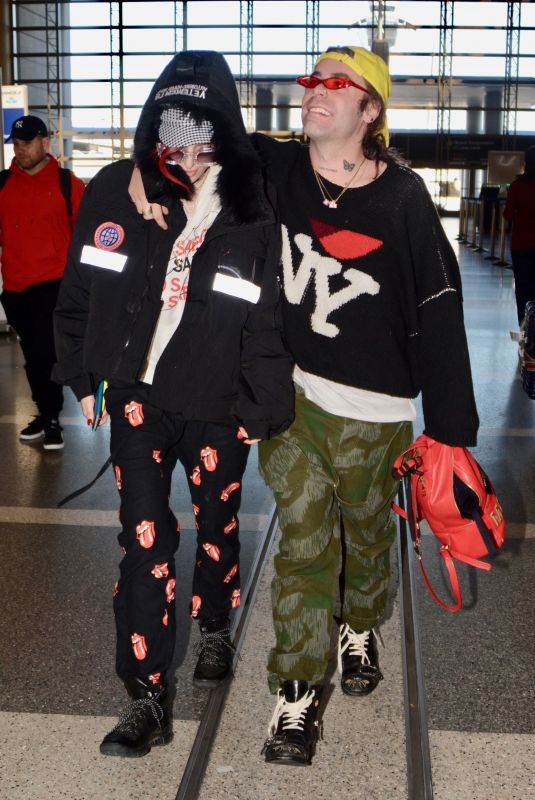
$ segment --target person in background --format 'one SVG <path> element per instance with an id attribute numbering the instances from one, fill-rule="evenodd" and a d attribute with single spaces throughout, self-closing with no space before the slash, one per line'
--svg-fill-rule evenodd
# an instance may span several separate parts
<path id="1" fill-rule="evenodd" d="M 140 218 L 127 192 L 135 161 L 120 161 L 103 169 L 90 183 L 78 219 L 55 314 L 58 361 L 54 375 L 74 390 L 88 423 L 95 421 L 94 390 L 103 378 L 107 381 L 106 408 L 111 418 L 111 455 L 120 497 L 121 532 L 118 539 L 124 553 L 114 599 L 117 635 L 116 670 L 131 697 L 117 725 L 104 738 L 99 749 L 104 755 L 141 756 L 172 738 L 172 661 L 175 644 L 175 556 L 181 531 L 169 504 L 173 469 L 179 460 L 186 473 L 198 531 L 190 615 L 200 623 L 200 650 L 193 676 L 194 685 L 214 689 L 230 677 L 233 653 L 230 631 L 230 612 L 240 604 L 239 520 L 242 480 L 251 444 L 283 431 L 294 417 L 291 360 L 282 343 L 277 273 L 280 257 L 280 231 L 269 186 L 265 182 L 260 161 L 245 133 L 235 82 L 223 57 L 213 52 L 186 51 L 175 56 L 156 81 L 143 108 L 134 139 L 134 157 L 157 200 L 169 208 L 167 231 L 155 225 L 149 205 Z"/>
<path id="2" fill-rule="evenodd" d="M 49 152 L 50 141 L 47 127 L 39 117 L 27 114 L 14 121 L 7 142 L 13 141 L 14 155 L 10 168 L 0 175 L 0 231 L 2 278 L 3 288 L 1 299 L 8 323 L 18 335 L 24 356 L 27 377 L 38 414 L 19 434 L 22 441 L 43 441 L 44 450 L 60 450 L 64 444 L 59 418 L 63 403 L 63 388 L 50 378 L 55 359 L 53 324 L 53 312 L 66 262 L 68 246 L 85 184 L 70 171 L 60 169 L 58 162 Z"/>
<path id="3" fill-rule="evenodd" d="M 342 693 L 358 700 L 374 691 L 382 678 L 375 635 L 385 611 L 390 574 L 389 552 L 396 533 L 390 506 L 399 484 L 390 471 L 396 458 L 412 442 L 413 400 L 421 391 L 426 435 L 449 445 L 475 446 L 478 424 L 463 317 L 461 281 L 456 259 L 422 179 L 389 150 L 386 111 L 391 81 L 385 61 L 361 47 L 331 47 L 319 56 L 313 74 L 296 78 L 303 88 L 302 121 L 308 144 L 253 135 L 277 191 L 283 237 L 281 273 L 284 339 L 294 359 L 295 420 L 287 430 L 259 445 L 260 469 L 275 497 L 281 534 L 271 592 L 276 641 L 268 660 L 269 685 L 277 700 L 263 752 L 268 763 L 306 765 L 312 762 L 318 736 L 320 705 L 330 652 L 330 644 L 339 585 L 341 589 L 337 655 Z M 147 202 L 137 175 L 129 188 L 139 212 Z M 165 227 L 165 210 L 153 206 L 152 215 Z"/>
<path id="4" fill-rule="evenodd" d="M 512 225 L 510 244 L 514 277 L 518 324 L 522 324 L 524 317 L 526 303 L 535 299 L 535 146 L 531 146 L 525 153 L 525 164 L 524 173 L 517 177 L 509 187 L 503 215 Z"/>

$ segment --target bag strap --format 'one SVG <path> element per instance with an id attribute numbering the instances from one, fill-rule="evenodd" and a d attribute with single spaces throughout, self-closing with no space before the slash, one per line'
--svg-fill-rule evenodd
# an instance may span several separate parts
<path id="1" fill-rule="evenodd" d="M 453 612 L 459 611 L 462 606 L 462 599 L 459 581 L 452 556 L 448 549 L 444 546 L 440 548 L 440 553 L 444 561 L 448 575 L 451 593 L 455 599 L 455 604 L 447 604 L 440 598 L 434 590 L 424 567 L 420 545 L 420 529 L 416 514 L 417 503 L 416 492 L 417 475 L 406 474 L 403 478 L 408 507 L 407 513 L 401 514 L 408 522 L 414 549 L 424 581 L 433 599 L 444 609 Z M 393 504 L 394 510 L 398 510 Z"/>
<path id="2" fill-rule="evenodd" d="M 456 612 L 460 610 L 462 606 L 462 599 L 460 586 L 453 558 L 447 548 L 443 547 L 439 551 L 444 561 L 447 570 L 451 592 L 455 599 L 455 604 L 451 605 L 444 602 L 437 594 L 433 588 L 423 565 L 421 554 L 417 554 L 419 567 L 427 587 L 434 600 L 442 606 L 446 610 L 452 612 Z"/>
<path id="3" fill-rule="evenodd" d="M 67 212 L 72 229 L 72 206 L 71 195 L 72 191 L 71 178 L 71 171 L 67 168 L 59 167 L 59 176 L 60 188 L 66 203 Z"/>
<path id="4" fill-rule="evenodd" d="M 492 568 L 491 564 L 482 561 L 471 557 L 443 545 L 441 549 L 446 550 L 450 555 L 450 556 L 471 566 L 488 571 Z"/>
<path id="5" fill-rule="evenodd" d="M 0 190 L 3 188 L 10 174 L 10 170 L 8 169 L 3 169 L 1 170 L 0 171 Z"/>

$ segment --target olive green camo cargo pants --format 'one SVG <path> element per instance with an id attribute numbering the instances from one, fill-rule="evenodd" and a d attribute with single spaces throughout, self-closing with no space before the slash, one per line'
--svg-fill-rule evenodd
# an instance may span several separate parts
<path id="1" fill-rule="evenodd" d="M 279 551 L 275 558 L 275 575 L 272 585 L 272 600 L 276 645 L 271 651 L 268 664 L 270 689 L 275 693 L 282 680 L 295 679 L 320 682 L 324 677 L 329 657 L 334 608 L 337 598 L 341 548 L 343 552 L 341 581 L 343 586 L 342 620 L 358 631 L 369 630 L 379 622 L 386 604 L 390 570 L 389 551 L 395 536 L 395 526 L 391 514 L 391 502 L 398 488 L 398 481 L 391 476 L 391 468 L 396 456 L 409 445 L 412 437 L 411 422 L 372 423 L 331 415 L 306 399 L 300 388 L 296 386 L 296 416 L 291 428 L 273 439 L 259 444 L 260 472 L 274 493 L 281 532 Z"/>

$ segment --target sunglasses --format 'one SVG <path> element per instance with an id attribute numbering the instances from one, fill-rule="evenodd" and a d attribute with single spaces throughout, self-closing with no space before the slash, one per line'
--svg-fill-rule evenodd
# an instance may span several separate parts
<path id="1" fill-rule="evenodd" d="M 306 75 L 295 78 L 298 84 L 306 89 L 312 89 L 322 83 L 328 90 L 337 90 L 350 87 L 350 86 L 358 89 L 368 94 L 371 93 L 366 88 L 352 81 L 348 77 L 334 76 L 325 78 L 321 78 L 313 75 Z"/>
<path id="2" fill-rule="evenodd" d="M 178 164 L 180 164 L 188 158 L 192 158 L 195 164 L 203 166 L 209 166 L 215 164 L 214 152 L 213 148 L 206 148 L 193 152 L 185 152 L 184 150 L 177 148 L 166 148 L 163 154 L 166 161 Z"/>

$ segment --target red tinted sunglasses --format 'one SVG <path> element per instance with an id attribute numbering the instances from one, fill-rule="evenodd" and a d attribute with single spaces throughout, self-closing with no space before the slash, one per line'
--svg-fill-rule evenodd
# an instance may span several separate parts
<path id="1" fill-rule="evenodd" d="M 358 89 L 368 94 L 370 93 L 366 88 L 352 81 L 348 77 L 334 76 L 325 78 L 321 78 L 313 75 L 304 75 L 296 78 L 296 82 L 303 87 L 307 89 L 315 88 L 317 85 L 322 84 L 329 90 L 337 90 L 350 87 L 350 86 Z"/>

